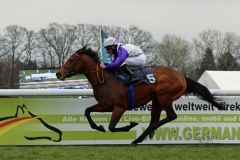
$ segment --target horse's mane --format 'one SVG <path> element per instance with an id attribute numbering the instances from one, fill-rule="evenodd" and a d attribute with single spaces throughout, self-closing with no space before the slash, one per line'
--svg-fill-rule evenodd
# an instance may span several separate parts
<path id="1" fill-rule="evenodd" d="M 77 54 L 84 54 L 88 56 L 93 59 L 96 63 L 98 62 L 100 58 L 99 59 L 99 54 L 91 49 L 92 48 L 86 48 L 86 46 L 76 51 Z"/>

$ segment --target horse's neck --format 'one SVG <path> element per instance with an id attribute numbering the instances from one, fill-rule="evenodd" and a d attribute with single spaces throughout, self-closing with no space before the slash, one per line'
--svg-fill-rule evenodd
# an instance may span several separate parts
<path id="1" fill-rule="evenodd" d="M 99 63 L 94 62 L 90 57 L 84 55 L 84 62 L 87 62 L 83 65 L 85 66 L 84 71 L 85 69 L 85 75 L 93 87 L 93 88 L 97 88 L 101 85 L 103 85 L 110 82 L 107 81 L 114 79 L 114 77 L 113 73 L 108 72 L 101 68 L 99 64 Z"/>
<path id="2" fill-rule="evenodd" d="M 101 84 L 104 79 L 104 75 L 102 75 L 102 71 L 103 71 L 98 64 L 94 64 L 93 63 L 89 64 L 86 64 L 85 67 L 85 75 L 90 83 L 91 83 L 92 86 L 95 86 Z"/>
<path id="3" fill-rule="evenodd" d="M 113 73 L 105 70 L 101 68 L 99 67 L 101 66 L 95 66 L 96 69 L 94 70 L 93 68 L 95 67 L 91 67 L 91 71 L 90 68 L 86 72 L 86 74 L 85 74 L 88 80 L 91 84 L 94 87 L 92 88 L 97 88 L 101 85 L 104 85 L 115 79 Z"/>

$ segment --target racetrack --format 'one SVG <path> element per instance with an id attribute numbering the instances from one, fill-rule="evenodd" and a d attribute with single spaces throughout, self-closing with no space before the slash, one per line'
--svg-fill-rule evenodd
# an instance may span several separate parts
<path id="1" fill-rule="evenodd" d="M 139 145 L 136 147 L 131 147 L 126 145 L 120 146 L 0 146 L 0 159 L 3 160 L 17 159 L 26 160 L 44 160 L 42 159 L 51 160 L 136 160 L 188 160 L 236 160 L 240 159 L 240 145 L 217 145 L 208 144 L 204 145 Z"/>

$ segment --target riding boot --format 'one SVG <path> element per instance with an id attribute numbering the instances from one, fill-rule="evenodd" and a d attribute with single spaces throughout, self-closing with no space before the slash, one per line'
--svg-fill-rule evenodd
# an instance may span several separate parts
<path id="1" fill-rule="evenodd" d="M 129 75 L 129 79 L 130 83 L 133 83 L 139 81 L 139 78 L 137 77 L 136 76 L 132 70 L 130 69 L 128 65 L 124 64 L 122 67 L 123 70 Z"/>

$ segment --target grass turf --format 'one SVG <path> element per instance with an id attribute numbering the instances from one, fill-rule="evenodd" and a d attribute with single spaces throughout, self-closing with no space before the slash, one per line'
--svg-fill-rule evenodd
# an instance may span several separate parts
<path id="1" fill-rule="evenodd" d="M 42 159 L 51 160 L 109 160 L 162 160 L 217 160 L 235 160 L 240 159 L 240 145 L 138 145 L 137 147 L 123 146 L 0 146 L 0 160 L 18 159 L 25 160 L 44 160 Z"/>

